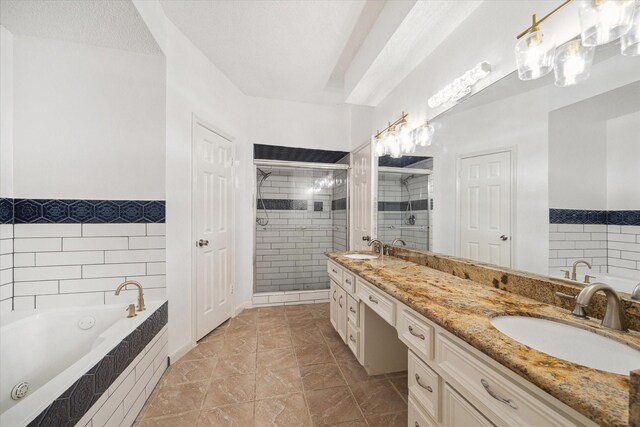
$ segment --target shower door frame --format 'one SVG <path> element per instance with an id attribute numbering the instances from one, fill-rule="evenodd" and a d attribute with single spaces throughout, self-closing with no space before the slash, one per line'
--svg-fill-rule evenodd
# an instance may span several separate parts
<path id="1" fill-rule="evenodd" d="M 390 167 L 378 166 L 376 176 L 376 180 L 378 182 L 380 173 L 409 174 L 424 176 L 423 175 L 430 176 L 434 174 L 432 169 L 403 167 Z M 427 209 L 428 214 L 427 217 L 427 251 L 433 251 L 430 243 L 431 233 L 432 212 L 431 207 L 431 199 L 434 197 L 429 192 L 427 184 L 427 198 L 428 202 Z M 376 214 L 375 221 L 378 222 L 378 217 Z M 376 187 L 376 193 L 378 190 L 376 185 Z"/>
<path id="2" fill-rule="evenodd" d="M 265 167 L 289 169 L 317 169 L 337 171 L 343 170 L 346 171 L 346 197 L 347 201 L 346 206 L 346 239 L 345 246 L 347 251 L 350 250 L 350 186 L 350 174 L 351 168 L 349 164 L 331 163 L 322 163 L 306 162 L 254 159 L 253 166 L 253 198 L 252 205 L 254 214 L 252 220 L 253 250 L 252 262 L 253 270 L 253 289 L 252 296 L 258 296 L 268 294 L 272 292 L 258 293 L 256 287 L 256 277 L 257 273 L 256 262 L 256 220 L 258 211 L 257 196 L 257 169 L 260 167 Z M 294 293 L 306 291 L 302 289 L 293 291 L 277 291 L 285 293 Z M 308 290 L 312 292 L 318 290 Z"/>

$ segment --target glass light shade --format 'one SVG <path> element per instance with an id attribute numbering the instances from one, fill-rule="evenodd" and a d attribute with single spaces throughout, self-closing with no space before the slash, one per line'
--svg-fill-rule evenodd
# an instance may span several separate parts
<path id="1" fill-rule="evenodd" d="M 582 45 L 581 40 L 571 40 L 556 49 L 554 72 L 555 72 L 555 82 L 556 86 L 563 87 L 576 84 L 586 80 L 589 78 L 594 55 L 595 47 L 586 47 Z"/>
<path id="2" fill-rule="evenodd" d="M 415 144 L 423 147 L 426 146 L 431 145 L 432 140 L 435 129 L 432 125 L 427 123 L 417 128 L 414 132 L 414 140 Z"/>
<path id="3" fill-rule="evenodd" d="M 582 42 L 584 46 L 596 46 L 608 43 L 618 39 L 630 29 L 635 6 L 635 0 L 581 0 L 579 12 Z"/>
<path id="4" fill-rule="evenodd" d="M 547 74 L 553 70 L 553 65 L 556 45 L 553 37 L 549 34 L 544 34 L 539 30 L 527 34 L 520 39 L 516 45 L 515 51 L 519 77 L 522 80 L 531 80 L 539 78 Z"/>
<path id="5" fill-rule="evenodd" d="M 631 26 L 627 32 L 621 37 L 621 51 L 622 55 L 629 56 L 640 56 L 640 1 L 637 6 L 633 17 Z"/>
<path id="6" fill-rule="evenodd" d="M 414 144 L 406 122 L 401 122 L 396 129 L 397 134 L 399 143 L 401 147 L 402 153 L 410 153 L 415 150 Z"/>

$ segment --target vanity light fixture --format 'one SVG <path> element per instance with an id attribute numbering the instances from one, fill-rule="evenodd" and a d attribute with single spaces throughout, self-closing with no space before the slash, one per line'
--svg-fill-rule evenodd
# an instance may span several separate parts
<path id="1" fill-rule="evenodd" d="M 631 25 L 629 29 L 621 38 L 621 51 L 622 55 L 629 56 L 640 56 L 640 2 L 637 3 Z"/>
<path id="2" fill-rule="evenodd" d="M 574 39 L 557 48 L 555 56 L 554 66 L 555 74 L 555 84 L 560 87 L 570 86 L 581 82 L 589 78 L 595 49 L 594 47 L 587 46 L 583 46 L 580 39 Z"/>
<path id="3" fill-rule="evenodd" d="M 372 145 L 375 155 L 378 157 L 389 155 L 393 158 L 399 158 L 405 155 L 414 153 L 417 146 L 425 146 L 430 145 L 435 130 L 431 124 L 426 123 L 412 130 L 410 130 L 407 120 L 408 114 L 403 112 L 400 118 L 391 123 L 384 129 L 372 136 Z"/>
<path id="4" fill-rule="evenodd" d="M 491 71 L 491 64 L 485 61 L 478 64 L 473 68 L 469 70 L 428 99 L 428 104 L 430 108 L 435 108 L 451 100 L 456 102 L 468 95 L 471 91 L 472 87 L 479 81 L 487 76 Z"/>
<path id="5" fill-rule="evenodd" d="M 572 40 L 557 49 L 551 34 L 543 34 L 539 27 L 541 23 L 573 0 L 567 0 L 539 20 L 533 14 L 533 24 L 517 36 L 518 41 L 515 47 L 515 51 L 519 77 L 522 80 L 531 80 L 539 78 L 547 74 L 555 68 L 556 85 L 561 86 L 573 85 L 585 80 L 589 77 L 595 46 L 611 42 L 622 37 L 621 50 L 623 55 L 640 55 L 640 0 L 580 0 L 579 13 L 581 31 L 580 40 Z"/>
<path id="6" fill-rule="evenodd" d="M 579 12 L 582 44 L 585 46 L 596 46 L 605 44 L 618 39 L 630 29 L 635 8 L 636 0 L 581 0 Z"/>

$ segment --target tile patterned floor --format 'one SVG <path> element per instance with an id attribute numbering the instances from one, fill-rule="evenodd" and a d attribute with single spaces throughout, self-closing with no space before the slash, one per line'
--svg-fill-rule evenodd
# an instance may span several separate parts
<path id="1" fill-rule="evenodd" d="M 385 375 L 369 376 L 333 329 L 329 320 L 329 304 L 261 308 L 244 311 L 203 338 L 195 348 L 167 370 L 134 424 L 139 427 L 162 426 L 232 426 L 236 427 L 289 426 L 395 427 L 407 425 L 407 372 Z"/>

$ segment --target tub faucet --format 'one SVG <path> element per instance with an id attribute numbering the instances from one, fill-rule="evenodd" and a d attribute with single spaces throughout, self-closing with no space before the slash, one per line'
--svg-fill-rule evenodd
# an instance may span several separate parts
<path id="1" fill-rule="evenodd" d="M 137 311 L 145 311 L 145 304 L 144 300 L 143 287 L 138 281 L 129 280 L 122 283 L 116 288 L 115 293 L 116 296 L 120 294 L 121 290 L 127 285 L 135 285 L 138 289 L 138 304 Z"/>
<path id="2" fill-rule="evenodd" d="M 397 242 L 401 242 L 403 246 L 406 246 L 406 242 L 402 239 L 397 238 L 395 239 L 394 239 L 391 245 L 391 246 L 395 246 Z"/>
<path id="3" fill-rule="evenodd" d="M 571 280 L 576 281 L 577 279 L 577 274 L 576 269 L 579 264 L 586 264 L 589 269 L 593 268 L 592 267 L 590 263 L 584 260 L 578 260 L 573 263 L 572 271 Z"/>
<path id="4" fill-rule="evenodd" d="M 607 305 L 605 315 L 601 323 L 602 326 L 607 328 L 624 331 L 626 330 L 626 322 L 624 310 L 619 297 L 615 290 L 609 285 L 602 283 L 593 283 L 583 288 L 576 298 L 576 303 L 571 315 L 581 318 L 587 318 L 585 310 L 588 306 L 593 296 L 599 291 L 603 291 L 607 298 Z"/>
<path id="5" fill-rule="evenodd" d="M 638 283 L 633 290 L 631 294 L 631 299 L 634 300 L 640 300 L 640 283 Z"/>

